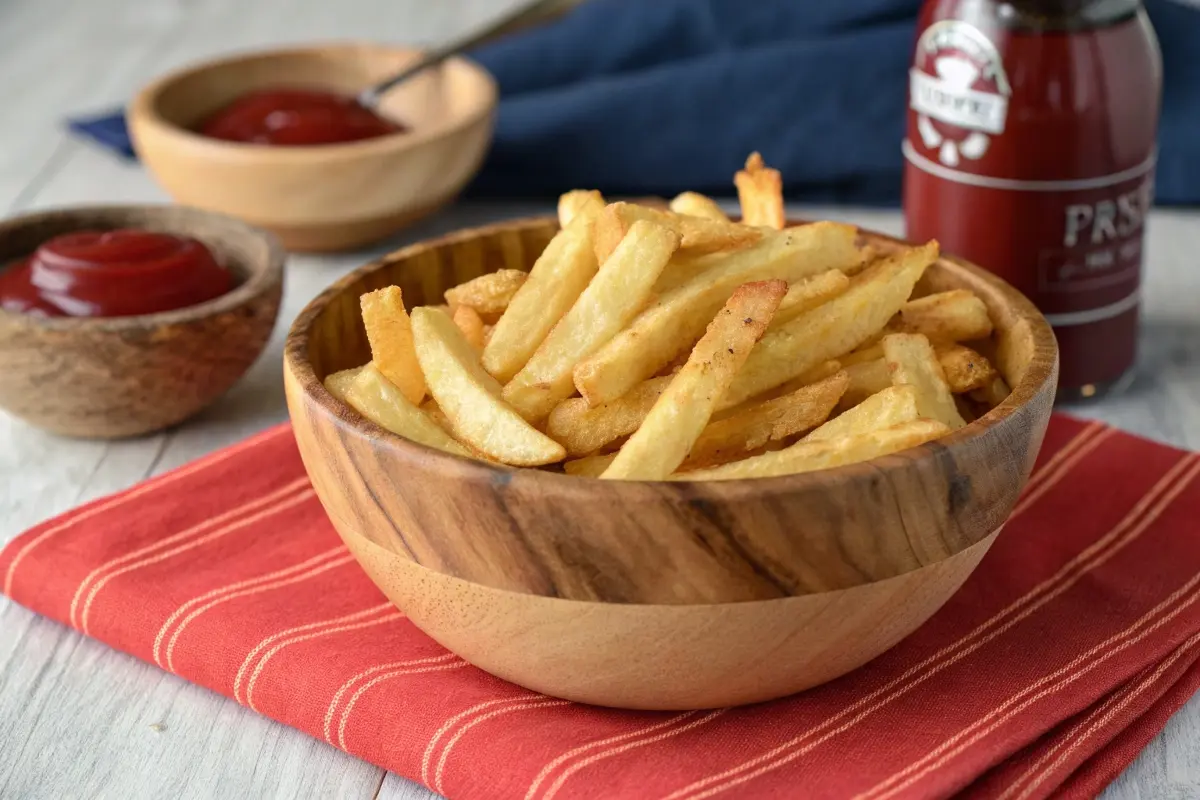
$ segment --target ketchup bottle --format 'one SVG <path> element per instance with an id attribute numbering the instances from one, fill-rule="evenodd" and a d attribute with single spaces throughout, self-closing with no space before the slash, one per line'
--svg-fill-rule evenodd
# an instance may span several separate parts
<path id="1" fill-rule="evenodd" d="M 943 249 L 995 272 L 1032 299 L 1054 327 L 1061 354 L 1060 400 L 1099 396 L 1122 383 L 1135 363 L 1145 218 L 1152 201 L 1156 138 L 1162 85 L 1161 57 L 1153 29 L 1139 0 L 926 0 L 920 15 L 910 80 L 903 207 L 911 240 L 938 239 Z"/>

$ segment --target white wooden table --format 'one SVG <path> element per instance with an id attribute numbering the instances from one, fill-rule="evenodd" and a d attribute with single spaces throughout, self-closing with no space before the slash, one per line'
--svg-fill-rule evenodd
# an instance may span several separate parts
<path id="1" fill-rule="evenodd" d="M 427 790 L 58 625 L 0 597 L 0 798 L 266 797 L 429 798 Z M 62 115 L 111 107 L 125 101 L 137 87 L 165 69 L 228 50 L 320 39 L 379 38 L 424 43 L 458 32 L 502 10 L 513 0 L 395 0 L 242 2 L 238 0 L 89 0 L 2 0 L 0 12 L 0 209 L 8 214 L 64 204 L 160 201 L 167 199 L 142 170 L 63 135 Z M 170 469 L 286 417 L 279 367 L 284 336 L 291 319 L 317 291 L 373 254 L 330 258 L 292 257 L 279 327 L 266 354 L 232 392 L 202 416 L 169 433 L 120 443 L 70 441 L 45 435 L 0 413 L 0 544 L 46 517 Z M 1157 212 L 1151 217 L 1142 374 L 1125 396 L 1079 411 L 1155 439 L 1200 450 L 1200 212 Z M 1186 706 L 1106 795 L 1108 799 L 1200 797 L 1200 702 L 1199 697 Z M 550 206 L 460 205 L 412 229 L 383 249 L 488 220 L 546 211 Z M 901 228 L 899 213 L 843 209 L 805 209 L 805 214 L 842 218 L 894 233 Z"/>

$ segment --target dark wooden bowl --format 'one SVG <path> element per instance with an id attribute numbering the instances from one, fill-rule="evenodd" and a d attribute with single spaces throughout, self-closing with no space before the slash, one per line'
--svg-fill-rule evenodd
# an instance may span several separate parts
<path id="1" fill-rule="evenodd" d="M 373 425 L 324 390 L 324 375 L 368 361 L 369 352 L 358 309 L 360 293 L 398 283 L 408 304 L 438 303 L 445 287 L 502 267 L 527 269 L 558 227 L 553 220 L 537 218 L 468 231 L 400 250 L 341 279 L 312 302 L 295 320 L 285 350 L 285 387 L 300 450 L 319 497 L 341 535 L 374 582 L 428 634 L 479 667 L 531 689 L 579 701 L 622 707 L 672 709 L 747 703 L 782 696 L 837 677 L 886 650 L 921 624 L 958 588 L 981 559 L 1015 503 L 1037 456 L 1057 385 L 1057 351 L 1051 330 L 1031 303 L 1000 279 L 961 261 L 943 257 L 927 274 L 930 288 L 969 286 L 985 300 L 998 326 L 1000 367 L 1014 388 L 1009 398 L 985 416 L 941 440 L 867 463 L 777 478 L 715 482 L 613 482 L 501 466 L 455 457 L 411 443 Z M 868 233 L 865 238 L 882 250 L 897 247 L 897 241 Z"/>
<path id="2" fill-rule="evenodd" d="M 173 425 L 199 412 L 227 391 L 260 355 L 274 326 L 281 298 L 284 251 L 274 237 L 238 221 L 213 213 L 173 206 L 116 206 L 43 211 L 0 222 L 0 270 L 31 253 L 53 236 L 77 230 L 133 227 L 192 236 L 208 246 L 220 262 L 234 272 L 239 282 L 235 290 L 206 303 L 159 314 L 99 319 L 45 318 L 0 311 L 0 409 L 56 434 L 90 438 L 118 438 L 148 433 Z"/>

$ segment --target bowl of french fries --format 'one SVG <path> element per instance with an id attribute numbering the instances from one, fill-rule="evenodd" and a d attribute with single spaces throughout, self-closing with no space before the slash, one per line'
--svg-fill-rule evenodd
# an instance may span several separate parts
<path id="1" fill-rule="evenodd" d="M 464 231 L 400 250 L 348 275 L 315 299 L 294 322 L 285 351 L 285 386 L 300 453 L 329 517 L 370 578 L 416 625 L 453 652 L 488 672 L 545 694 L 601 705 L 647 709 L 691 709 L 756 702 L 790 694 L 838 677 L 887 650 L 931 616 L 970 574 L 1000 531 L 1029 475 L 1047 424 L 1057 381 L 1057 351 L 1050 327 L 1026 298 L 984 270 L 939 253 L 936 242 L 910 244 L 835 222 L 790 222 L 784 218 L 779 175 L 754 155 L 735 178 L 743 215 L 731 220 L 707 197 L 686 192 L 665 205 L 607 201 L 595 191 L 563 194 L 557 218 L 528 219 Z"/>

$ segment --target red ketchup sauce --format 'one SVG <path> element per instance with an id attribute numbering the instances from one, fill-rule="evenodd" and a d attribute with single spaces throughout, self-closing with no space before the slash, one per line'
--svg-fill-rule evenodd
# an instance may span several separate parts
<path id="1" fill-rule="evenodd" d="M 353 98 L 322 90 L 278 88 L 251 92 L 240 97 L 215 113 L 200 125 L 198 132 L 207 137 L 230 141 L 277 146 L 310 146 L 351 142 L 405 132 L 406 127 L 383 118 L 355 102 Z"/>
<path id="2" fill-rule="evenodd" d="M 149 314 L 179 309 L 208 301 L 232 290 L 234 281 L 230 272 L 218 264 L 207 247 L 194 239 L 169 234 L 130 229 L 107 231 L 80 231 L 61 235 L 41 245 L 32 256 L 0 272 L 0 309 L 39 316 L 116 317 Z"/>
<path id="3" fill-rule="evenodd" d="M 1136 352 L 1144 222 L 1151 203 L 1162 76 L 1157 40 L 1137 0 L 927 0 L 921 12 L 910 80 L 904 199 L 908 234 L 915 240 L 938 239 L 946 252 L 960 255 L 1000 275 L 1033 300 L 1054 327 L 1061 355 L 1060 398 L 1090 397 L 1114 386 L 1133 366 Z"/>

